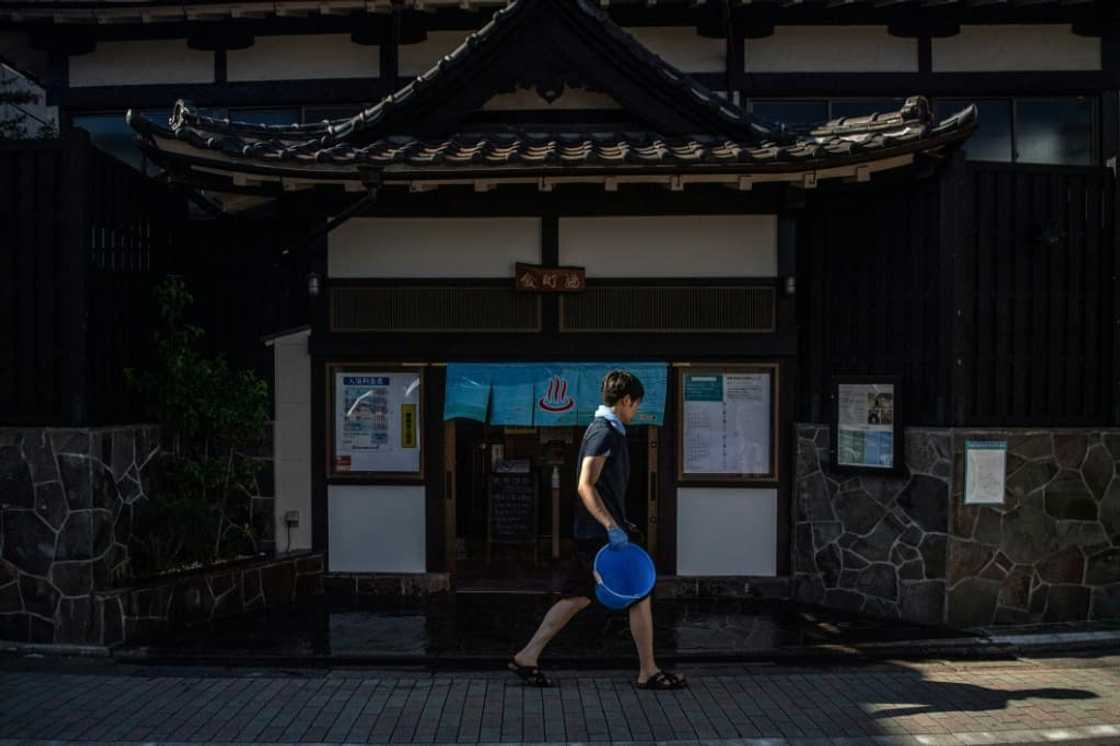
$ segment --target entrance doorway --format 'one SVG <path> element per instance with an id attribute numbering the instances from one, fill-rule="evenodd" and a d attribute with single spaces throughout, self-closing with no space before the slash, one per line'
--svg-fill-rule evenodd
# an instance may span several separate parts
<path id="1" fill-rule="evenodd" d="M 454 442 L 454 491 L 454 540 L 448 550 L 454 553 L 454 586 L 458 592 L 547 592 L 558 588 L 561 563 L 574 553 L 572 526 L 577 495 L 577 461 L 584 427 L 501 427 L 468 420 L 457 420 L 447 425 Z M 656 453 L 657 428 L 652 426 L 627 427 L 631 472 L 626 501 L 627 520 L 638 527 L 638 541 L 653 553 L 648 537 L 657 517 L 650 514 L 650 452 Z"/>

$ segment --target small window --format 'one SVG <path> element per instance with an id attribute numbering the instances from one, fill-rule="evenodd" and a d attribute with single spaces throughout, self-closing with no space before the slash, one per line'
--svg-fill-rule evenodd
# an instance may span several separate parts
<path id="1" fill-rule="evenodd" d="M 905 102 L 902 98 L 886 99 L 844 100 L 835 100 L 831 102 L 831 108 L 830 119 L 836 119 L 842 117 L 860 117 L 878 113 L 890 113 L 899 111 Z"/>
<path id="2" fill-rule="evenodd" d="M 753 115 L 764 122 L 785 124 L 794 127 L 807 127 L 825 122 L 828 118 L 828 102 L 823 100 L 805 100 L 801 101 L 789 100 L 753 100 L 751 104 L 751 111 Z"/>
<path id="3" fill-rule="evenodd" d="M 966 153 L 969 160 L 1004 162 L 1012 162 L 1012 142 L 1011 105 L 1009 100 L 991 100 L 975 101 L 946 99 L 935 102 L 935 115 L 938 120 L 946 118 L 965 108 L 971 103 L 975 103 L 978 111 L 978 128 L 965 144 Z"/>
<path id="4" fill-rule="evenodd" d="M 361 106 L 355 105 L 350 106 L 314 107 L 307 107 L 304 111 L 303 121 L 308 124 L 334 120 L 350 118 L 358 114 L 363 110 Z"/>
<path id="5" fill-rule="evenodd" d="M 1067 98 L 1063 99 L 1019 99 L 1015 101 L 1016 158 L 1017 162 L 1059 165 L 1092 165 L 1095 161 L 1093 142 L 1094 124 L 1094 110 L 1093 101 L 1087 98 Z"/>
<path id="6" fill-rule="evenodd" d="M 299 109 L 238 109 L 230 111 L 230 118 L 234 121 L 251 124 L 268 125 L 291 125 L 300 123 L 301 113 Z"/>
<path id="7" fill-rule="evenodd" d="M 144 159 L 135 141 L 135 131 L 127 124 L 123 113 L 79 115 L 73 117 L 73 126 L 87 131 L 94 146 L 138 170 L 143 169 Z"/>

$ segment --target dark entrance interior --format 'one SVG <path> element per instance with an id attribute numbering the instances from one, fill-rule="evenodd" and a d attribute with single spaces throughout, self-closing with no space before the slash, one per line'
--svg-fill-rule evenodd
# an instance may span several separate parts
<path id="1" fill-rule="evenodd" d="M 458 592 L 546 592 L 558 587 L 560 563 L 573 555 L 572 524 L 577 491 L 577 460 L 584 427 L 501 427 L 461 419 L 455 423 L 456 532 L 454 585 Z M 645 534 L 648 530 L 648 474 L 650 426 L 627 427 L 631 466 L 631 476 L 626 499 L 627 520 L 639 527 L 639 542 L 648 547 Z M 558 480 L 558 495 L 553 495 L 554 473 Z"/>

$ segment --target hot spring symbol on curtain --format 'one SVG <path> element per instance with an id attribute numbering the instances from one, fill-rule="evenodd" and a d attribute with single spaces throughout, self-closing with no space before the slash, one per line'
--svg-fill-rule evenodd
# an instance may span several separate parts
<path id="1" fill-rule="evenodd" d="M 561 413 L 571 410 L 575 405 L 575 400 L 568 395 L 569 384 L 566 379 L 559 375 L 553 375 L 549 383 L 545 395 L 538 400 L 538 406 L 546 411 L 554 413 Z"/>

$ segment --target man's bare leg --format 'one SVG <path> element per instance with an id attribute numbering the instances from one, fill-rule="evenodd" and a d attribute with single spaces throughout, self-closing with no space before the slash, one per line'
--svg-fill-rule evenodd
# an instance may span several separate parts
<path id="1" fill-rule="evenodd" d="M 640 663 L 638 682 L 643 684 L 660 670 L 655 663 L 653 644 L 653 629 L 651 605 L 651 601 L 648 597 L 629 608 L 629 617 L 631 633 L 636 645 Z"/>
<path id="2" fill-rule="evenodd" d="M 539 656 L 551 639 L 580 611 L 587 607 L 591 603 L 589 598 L 581 596 L 561 599 L 547 612 L 535 634 L 526 646 L 514 656 L 514 661 L 518 666 L 537 667 Z"/>

